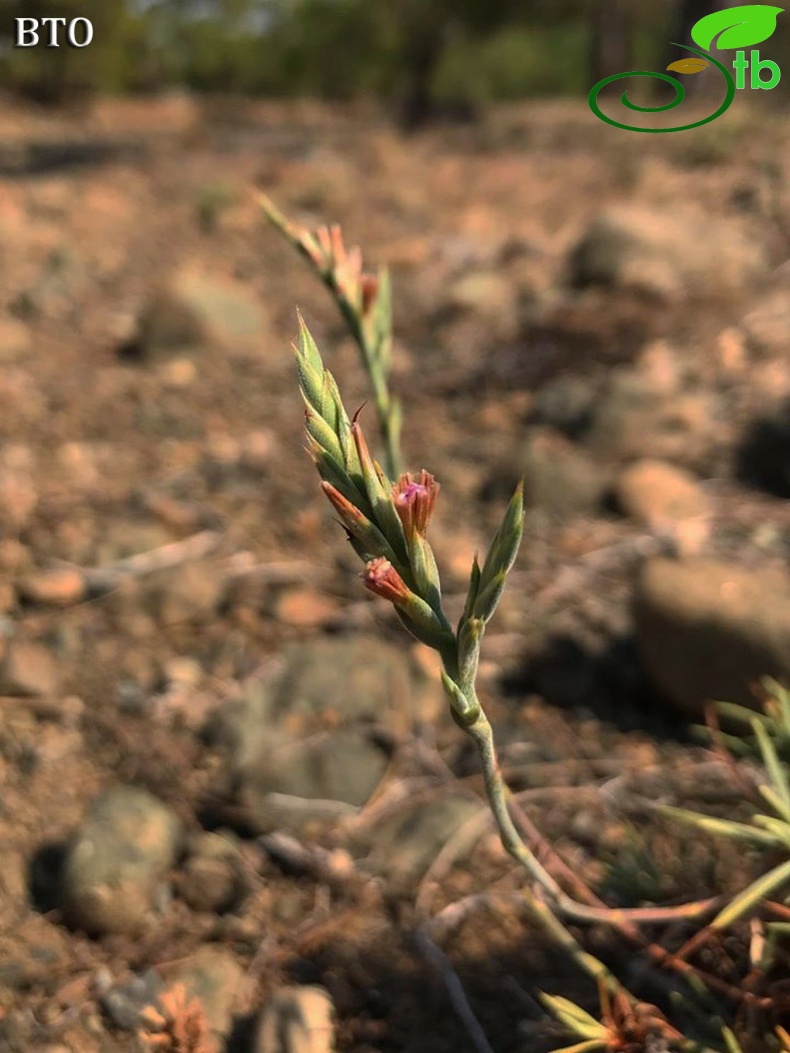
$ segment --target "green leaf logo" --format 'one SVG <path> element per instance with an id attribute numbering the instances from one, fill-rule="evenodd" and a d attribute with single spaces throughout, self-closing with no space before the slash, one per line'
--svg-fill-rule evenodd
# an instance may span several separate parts
<path id="1" fill-rule="evenodd" d="M 691 31 L 692 40 L 703 49 L 709 50 L 718 36 L 715 46 L 719 49 L 734 49 L 750 47 L 769 39 L 775 31 L 777 17 L 784 9 L 776 6 L 758 4 L 735 7 L 709 14 L 696 22 Z"/>

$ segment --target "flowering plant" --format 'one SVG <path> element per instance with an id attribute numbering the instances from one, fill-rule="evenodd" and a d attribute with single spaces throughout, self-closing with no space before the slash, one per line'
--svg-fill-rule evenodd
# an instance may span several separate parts
<path id="1" fill-rule="evenodd" d="M 306 420 L 307 449 L 319 473 L 322 487 L 363 566 L 362 582 L 368 590 L 390 602 L 407 631 L 441 655 L 442 681 L 454 722 L 476 743 L 488 798 L 504 849 L 526 870 L 530 882 L 519 892 L 522 904 L 543 929 L 598 986 L 600 1021 L 565 997 L 542 995 L 543 1003 L 578 1042 L 555 1053 L 680 1050 L 699 1053 L 748 1053 L 719 1016 L 711 1023 L 724 1046 L 713 1047 L 685 1036 L 653 1005 L 640 1000 L 599 960 L 588 952 L 568 925 L 606 924 L 656 968 L 669 970 L 684 983 L 683 997 L 707 999 L 713 991 L 735 1003 L 742 1018 L 752 1021 L 754 1007 L 780 1014 L 779 1002 L 709 975 L 688 960 L 713 934 L 766 907 L 782 920 L 769 922 L 764 929 L 775 943 L 787 933 L 790 909 L 768 899 L 790 880 L 790 861 L 784 858 L 727 904 L 715 898 L 670 907 L 609 908 L 559 857 L 521 811 L 502 778 L 490 723 L 477 696 L 476 684 L 481 645 L 488 624 L 496 610 L 523 538 L 524 506 L 521 484 L 516 489 L 482 563 L 473 558 L 463 611 L 454 629 L 444 612 L 439 572 L 427 534 L 441 487 L 429 471 L 403 472 L 400 467 L 400 405 L 388 390 L 391 332 L 390 286 L 385 270 L 376 275 L 364 271 L 359 249 L 346 250 L 339 227 L 307 231 L 288 221 L 266 197 L 260 201 L 268 218 L 306 258 L 332 294 L 355 339 L 372 386 L 387 472 L 371 454 L 357 413 L 349 419 L 338 388 L 301 316 L 295 357 Z M 749 826 L 664 806 L 663 814 L 706 830 L 784 850 L 790 845 L 790 777 L 774 741 L 784 750 L 790 737 L 790 694 L 771 681 L 763 720 L 746 713 L 768 778 L 760 793 L 774 814 L 757 814 Z M 642 926 L 695 921 L 717 911 L 711 922 L 674 953 L 643 936 Z M 760 1050 L 790 1050 L 788 1034 L 778 1021 L 768 1032 L 759 1027 Z M 465 1001 L 461 1010 L 478 1051 L 492 1051 Z M 752 944 L 754 968 L 768 969 L 765 939 Z M 444 957 L 423 931 L 422 944 L 441 965 Z M 458 982 L 447 987 L 458 1001 Z M 731 740 L 747 749 L 745 739 Z M 714 740 L 723 742 L 716 726 Z"/>

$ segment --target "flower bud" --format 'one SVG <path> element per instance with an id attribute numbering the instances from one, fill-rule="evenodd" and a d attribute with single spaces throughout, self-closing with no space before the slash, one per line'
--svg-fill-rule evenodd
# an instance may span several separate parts
<path id="1" fill-rule="evenodd" d="M 449 627 L 425 601 L 410 589 L 399 573 L 387 559 L 378 558 L 368 561 L 363 577 L 363 582 L 369 590 L 393 603 L 396 612 L 402 622 L 415 638 L 437 650 L 442 651 L 449 645 L 454 645 L 454 637 Z"/>
<path id="2" fill-rule="evenodd" d="M 360 277 L 361 304 L 363 315 L 367 315 L 374 304 L 378 295 L 379 289 L 379 280 L 377 276 L 364 271 Z"/>
<path id="3" fill-rule="evenodd" d="M 363 578 L 364 586 L 379 596 L 395 604 L 403 605 L 408 603 L 413 595 L 397 571 L 386 558 L 377 558 L 367 563 Z"/>

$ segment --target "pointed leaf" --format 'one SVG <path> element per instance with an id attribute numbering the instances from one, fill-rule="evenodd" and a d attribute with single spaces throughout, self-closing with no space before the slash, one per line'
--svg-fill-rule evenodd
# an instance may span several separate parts
<path id="1" fill-rule="evenodd" d="M 790 880 L 790 859 L 759 878 L 734 898 L 716 917 L 711 923 L 711 928 L 722 929 L 736 921 L 757 906 L 771 895 L 779 888 Z"/>
<path id="2" fill-rule="evenodd" d="M 437 613 L 441 612 L 441 592 L 437 566 L 430 546 L 425 539 L 416 534 L 408 545 L 411 568 L 417 585 L 418 593 L 426 599 L 430 605 Z"/>
<path id="3" fill-rule="evenodd" d="M 343 413 L 342 406 L 336 384 L 329 371 L 325 369 L 322 384 L 321 400 L 318 410 L 322 417 L 341 439 L 338 432 L 338 415 Z"/>
<path id="4" fill-rule="evenodd" d="M 338 437 L 328 423 L 321 417 L 317 411 L 310 406 L 305 397 L 306 407 L 306 426 L 308 433 L 321 448 L 325 450 L 340 464 L 344 464 L 344 455 Z"/>
<path id="5" fill-rule="evenodd" d="M 479 591 L 473 607 L 473 615 L 488 621 L 492 615 L 500 599 L 506 576 L 515 561 L 523 534 L 524 509 L 522 484 L 520 482 L 507 509 L 501 525 L 491 544 L 480 574 Z"/>
<path id="6" fill-rule="evenodd" d="M 684 58 L 673 62 L 666 67 L 667 70 L 683 74 L 696 74 L 701 72 L 710 66 L 710 63 L 703 59 L 699 58 Z"/>
<path id="7" fill-rule="evenodd" d="M 610 1048 L 610 1044 L 608 1039 L 588 1039 L 575 1044 L 551 1051 L 551 1053 L 593 1053 Z"/>
<path id="8" fill-rule="evenodd" d="M 733 1032 L 726 1025 L 722 1030 L 722 1036 L 727 1047 L 727 1053 L 744 1053 L 741 1046 Z"/>
<path id="9" fill-rule="evenodd" d="M 790 734 L 790 692 L 777 681 L 769 677 L 765 677 L 762 681 L 762 686 L 770 695 L 772 701 L 778 703 L 779 715 L 783 729 L 786 733 Z"/>
<path id="10" fill-rule="evenodd" d="M 322 375 L 324 368 L 320 353 L 316 344 L 300 312 L 297 315 L 299 327 L 299 349 L 306 362 L 313 370 Z"/>
<path id="11" fill-rule="evenodd" d="M 472 615 L 474 604 L 478 594 L 481 576 L 481 571 L 477 553 L 475 553 L 470 573 L 470 579 L 463 613 L 459 623 L 459 630 Z"/>
<path id="12" fill-rule="evenodd" d="M 601 1041 L 606 1039 L 609 1034 L 608 1029 L 600 1022 L 571 1000 L 561 996 L 554 996 L 539 992 L 539 999 L 553 1015 L 567 1028 L 584 1038 Z"/>
<path id="13" fill-rule="evenodd" d="M 750 725 L 754 719 L 761 720 L 767 727 L 771 723 L 769 718 L 760 714 L 755 714 L 754 710 L 732 703 L 720 701 L 715 703 L 716 710 L 724 716 L 739 723 Z"/>
<path id="14" fill-rule="evenodd" d="M 692 38 L 697 45 L 706 50 L 710 50 L 716 38 L 716 49 L 735 49 L 751 47 L 770 38 L 776 29 L 777 15 L 782 12 L 783 8 L 770 5 L 757 4 L 734 7 L 711 13 L 696 22 L 691 31 Z"/>
<path id="15" fill-rule="evenodd" d="M 323 375 L 316 373 L 297 352 L 296 363 L 300 389 L 308 405 L 317 412 L 321 412 L 323 393 Z"/>
<path id="16" fill-rule="evenodd" d="M 786 820 L 762 814 L 756 814 L 753 818 L 753 822 L 775 836 L 778 841 L 790 847 L 790 825 Z M 771 800 L 772 792 L 771 787 L 760 787 L 769 802 L 775 806 L 774 802 Z"/>
<path id="17" fill-rule="evenodd" d="M 503 594 L 506 582 L 506 575 L 504 571 L 500 571 L 490 580 L 486 586 L 481 588 L 474 605 L 473 616 L 487 623 L 492 617 Z"/>
<path id="18" fill-rule="evenodd" d="M 707 832 L 725 836 L 732 839 L 750 841 L 756 844 L 775 846 L 782 841 L 771 834 L 754 826 L 706 815 L 689 810 L 661 804 L 655 804 L 653 809 L 668 817 L 692 825 Z"/>
<path id="19" fill-rule="evenodd" d="M 782 800 L 782 806 L 778 810 L 783 817 L 790 822 L 790 785 L 788 781 L 787 772 L 778 755 L 774 744 L 764 725 L 760 721 L 752 719 L 752 728 L 757 738 L 763 761 L 773 788 Z"/>

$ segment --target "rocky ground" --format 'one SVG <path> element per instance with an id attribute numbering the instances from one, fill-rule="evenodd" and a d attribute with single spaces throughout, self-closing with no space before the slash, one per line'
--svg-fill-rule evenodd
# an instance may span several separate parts
<path id="1" fill-rule="evenodd" d="M 5 106 L 0 117 L 0 880 L 0 1048 L 18 1053 L 93 1053 L 151 1048 L 268 1053 L 438 1051 L 472 1048 L 418 932 L 439 909 L 476 891 L 503 893 L 436 936 L 497 1053 L 543 1050 L 562 1044 L 533 997 L 539 988 L 589 1001 L 591 993 L 506 896 L 520 885 L 481 804 L 477 759 L 446 713 L 432 654 L 408 641 L 386 607 L 361 589 L 357 565 L 320 494 L 301 440 L 302 416 L 290 349 L 299 304 L 352 408 L 367 398 L 365 380 L 326 294 L 257 212 L 256 187 L 306 225 L 338 219 L 371 261 L 392 266 L 397 334 L 393 385 L 404 401 L 407 462 L 433 471 L 442 485 L 433 536 L 450 608 L 459 608 L 472 555 L 493 533 L 516 479 L 524 477 L 528 506 L 524 546 L 486 645 L 480 680 L 512 787 L 566 861 L 611 903 L 675 902 L 741 886 L 758 862 L 629 810 L 633 798 L 694 802 L 731 814 L 738 788 L 690 730 L 711 698 L 754 704 L 761 675 L 790 678 L 790 269 L 790 202 L 784 194 L 790 123 L 772 115 L 755 124 L 735 112 L 687 136 L 632 136 L 597 123 L 583 104 L 539 104 L 494 112 L 483 125 L 438 129 L 405 141 L 372 112 L 179 100 L 108 104 L 57 116 Z M 144 1040 L 171 1027 L 171 1044 Z"/>

